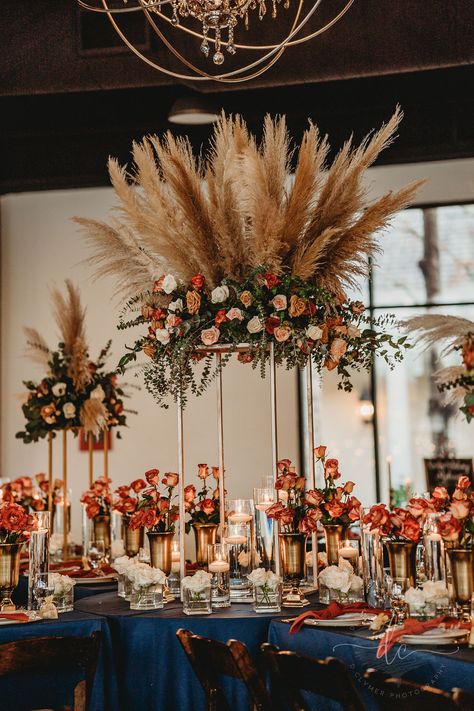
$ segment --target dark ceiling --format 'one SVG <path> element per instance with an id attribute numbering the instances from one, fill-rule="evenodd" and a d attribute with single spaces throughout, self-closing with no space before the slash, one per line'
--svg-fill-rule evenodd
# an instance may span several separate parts
<path id="1" fill-rule="evenodd" d="M 231 87 L 214 83 L 197 87 L 228 112 L 241 112 L 257 134 L 265 112 L 286 114 L 291 134 L 297 141 L 309 117 L 328 133 L 335 148 L 353 131 L 357 139 L 388 117 L 398 102 L 406 112 L 399 139 L 381 161 L 405 162 L 474 156 L 474 13 L 472 0 L 445 2 L 434 0 L 356 0 L 346 16 L 333 29 L 310 43 L 287 51 L 274 68 L 254 82 Z M 149 132 L 161 132 L 170 127 L 166 119 L 173 100 L 189 89 L 148 68 L 118 42 L 103 17 L 79 13 L 73 0 L 2 0 L 0 92 L 2 169 L 0 177 L 0 192 L 107 185 L 105 165 L 109 153 L 127 162 L 131 141 Z M 208 126 L 187 131 L 196 149 L 207 142 L 210 132 Z M 137 20 L 129 29 L 140 43 L 150 42 Z M 197 51 L 194 39 L 185 39 L 188 56 Z M 339 8 L 343 0 L 325 0 L 324 5 Z M 169 63 L 167 53 L 158 49 L 154 56 Z"/>

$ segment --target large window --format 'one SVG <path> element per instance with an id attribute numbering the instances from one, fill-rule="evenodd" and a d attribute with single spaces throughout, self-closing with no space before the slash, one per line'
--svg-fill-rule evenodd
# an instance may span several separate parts
<path id="1" fill-rule="evenodd" d="M 422 352 L 416 347 L 406 352 L 405 360 L 391 371 L 381 359 L 377 360 L 372 373 L 357 375 L 354 379 L 354 391 L 348 395 L 338 391 L 335 378 L 330 374 L 325 377 L 315 403 L 315 422 L 317 438 L 331 446 L 331 452 L 342 460 L 344 476 L 357 482 L 360 497 L 367 502 L 376 499 L 388 501 L 388 468 L 387 459 L 391 460 L 391 479 L 393 488 L 407 486 L 413 491 L 423 492 L 425 487 L 423 458 L 441 455 L 472 456 L 472 430 L 454 408 L 446 406 L 434 383 L 432 375 L 440 368 L 456 360 L 456 355 L 442 356 L 440 347 Z M 382 243 L 384 250 L 368 284 L 361 285 L 363 298 L 375 317 L 385 312 L 394 313 L 399 320 L 428 311 L 474 318 L 474 204 L 409 209 L 397 215 Z M 374 407 L 372 418 L 370 405 L 372 400 Z"/>

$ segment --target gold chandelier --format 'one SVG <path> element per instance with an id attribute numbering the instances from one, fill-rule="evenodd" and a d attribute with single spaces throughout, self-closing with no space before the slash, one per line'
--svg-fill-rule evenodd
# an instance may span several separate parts
<path id="1" fill-rule="evenodd" d="M 324 0 L 313 0 L 305 5 L 304 0 L 293 0 L 296 4 L 294 14 L 290 19 L 290 28 L 278 43 L 239 44 L 235 42 L 236 31 L 242 23 L 247 30 L 254 14 L 262 21 L 267 14 L 267 2 L 271 3 L 270 15 L 273 20 L 277 20 L 277 8 L 282 2 L 285 10 L 290 11 L 290 0 L 93 0 L 94 4 L 84 0 L 77 0 L 79 6 L 87 10 L 105 14 L 122 40 L 137 57 L 156 70 L 180 80 L 207 81 L 216 81 L 228 83 L 237 83 L 250 80 L 262 74 L 277 62 L 287 48 L 306 42 L 322 34 L 336 24 L 350 8 L 355 0 L 347 0 L 338 13 L 318 29 L 305 34 L 304 29 L 322 4 Z M 131 42 L 120 25 L 120 15 L 132 12 L 141 12 L 154 33 L 165 46 L 191 73 L 182 73 L 174 71 L 157 63 L 148 57 Z M 200 49 L 204 57 L 211 59 L 217 68 L 225 62 L 225 52 L 232 56 L 239 50 L 263 53 L 258 58 L 228 72 L 212 73 L 195 65 L 180 52 L 165 34 L 165 29 L 170 27 L 192 36 L 200 43 Z"/>

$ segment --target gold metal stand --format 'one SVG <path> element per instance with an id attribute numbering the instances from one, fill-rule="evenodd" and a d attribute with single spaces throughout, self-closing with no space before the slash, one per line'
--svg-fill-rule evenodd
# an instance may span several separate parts
<path id="1" fill-rule="evenodd" d="M 309 358 L 306 367 L 306 406 L 307 412 L 308 444 L 308 456 L 307 469 L 309 476 L 309 483 L 310 489 L 315 489 L 315 468 L 314 451 L 315 447 L 314 434 L 313 392 L 313 378 L 311 357 Z M 317 532 L 311 533 L 312 549 L 313 588 L 318 589 L 318 545 Z"/>
<path id="2" fill-rule="evenodd" d="M 225 472 L 224 451 L 224 434 L 223 411 L 222 376 L 222 370 L 221 353 L 217 352 L 215 357 L 217 372 L 217 407 L 218 429 L 218 459 L 220 472 L 219 483 L 219 499 L 220 521 L 219 525 L 220 537 L 220 541 L 224 542 L 225 510 L 225 493 L 224 476 Z"/>
<path id="3" fill-rule="evenodd" d="M 179 497 L 179 536 L 180 558 L 180 579 L 183 580 L 185 576 L 185 519 L 184 482 L 184 439 L 183 416 L 183 404 L 180 396 L 177 405 L 177 432 L 178 454 Z"/>
<path id="4" fill-rule="evenodd" d="M 48 436 L 48 486 L 49 484 L 48 493 L 48 510 L 51 514 L 51 518 L 52 520 L 53 504 L 53 433 L 49 431 Z"/>
<path id="5" fill-rule="evenodd" d="M 64 503 L 63 522 L 63 560 L 68 560 L 68 542 L 69 520 L 69 503 L 68 480 L 67 451 L 67 429 L 64 429 L 62 433 L 63 437 L 63 448 L 62 452 L 63 456 L 63 469 L 62 473 L 63 481 L 63 499 Z"/>
<path id="6" fill-rule="evenodd" d="M 89 488 L 91 488 L 93 484 L 94 478 L 94 468 L 93 457 L 94 449 L 93 451 L 94 438 L 92 432 L 89 432 L 87 437 L 88 445 L 88 450 L 89 472 Z"/>
<path id="7" fill-rule="evenodd" d="M 277 401 L 276 378 L 276 368 L 274 352 L 274 342 L 270 343 L 270 380 L 271 402 L 271 434 L 272 456 L 272 476 L 276 482 L 278 457 L 278 440 L 277 417 Z M 276 575 L 280 575 L 280 559 L 279 536 L 279 527 L 278 522 L 274 519 L 274 551 L 275 569 Z M 275 501 L 278 502 L 278 490 L 275 490 Z"/>

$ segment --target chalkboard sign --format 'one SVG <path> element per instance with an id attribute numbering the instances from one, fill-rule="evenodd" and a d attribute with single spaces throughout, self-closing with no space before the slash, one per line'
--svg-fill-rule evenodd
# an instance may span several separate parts
<path id="1" fill-rule="evenodd" d="M 438 457 L 440 458 L 424 459 L 427 487 L 431 493 L 436 486 L 444 486 L 450 494 L 454 491 L 455 486 L 460 476 L 468 476 L 472 484 L 473 480 L 473 463 L 472 459 L 466 459 L 446 458 Z"/>

